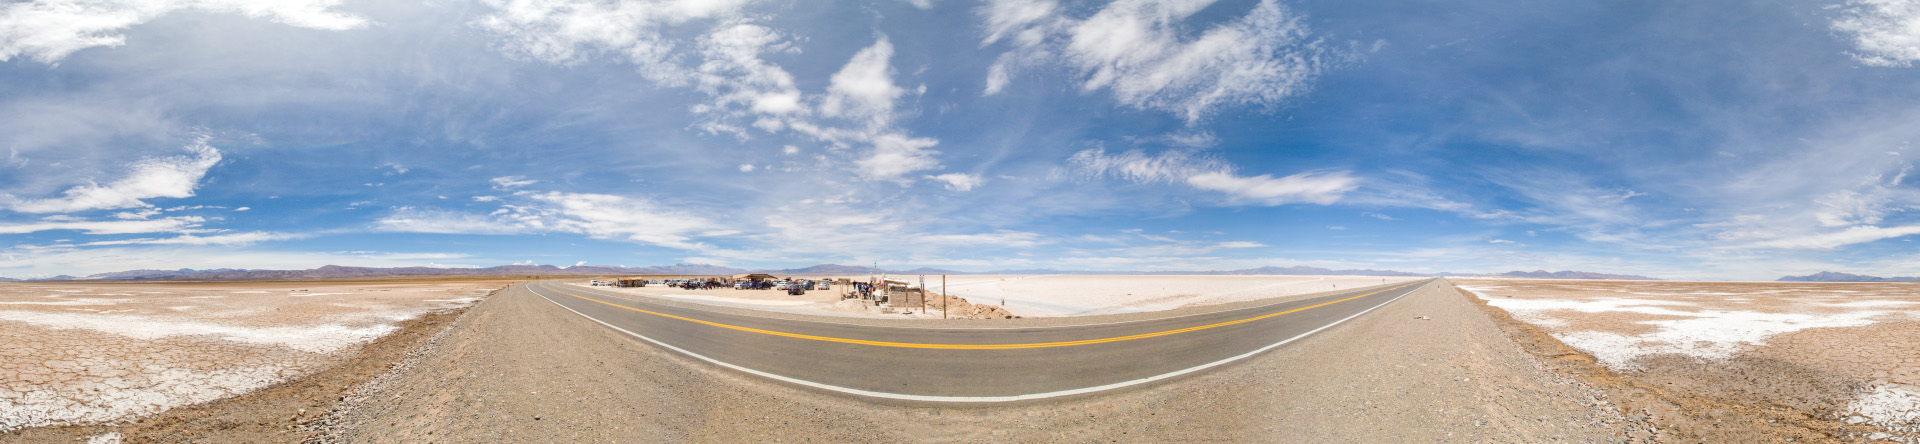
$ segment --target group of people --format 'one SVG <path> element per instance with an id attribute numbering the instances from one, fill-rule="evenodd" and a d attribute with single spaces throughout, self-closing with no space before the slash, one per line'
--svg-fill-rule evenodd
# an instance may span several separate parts
<path id="1" fill-rule="evenodd" d="M 850 297 L 857 297 L 860 299 L 872 299 L 875 287 L 872 283 L 856 282 L 850 283 Z"/>

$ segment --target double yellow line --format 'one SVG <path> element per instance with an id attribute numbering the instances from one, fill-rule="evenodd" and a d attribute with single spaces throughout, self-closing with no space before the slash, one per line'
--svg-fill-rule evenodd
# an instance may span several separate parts
<path id="1" fill-rule="evenodd" d="M 748 332 L 800 339 L 888 347 L 930 349 L 993 350 L 1061 347 L 1107 343 L 1164 336 L 1241 324 L 1359 299 L 1403 287 L 1404 285 L 1374 292 L 1309 306 L 1243 319 L 1212 324 L 1136 335 L 1074 341 L 1016 344 L 940 344 L 876 341 L 808 335 L 760 329 L 713 322 L 640 309 L 587 297 L 550 287 L 545 288 L 570 296 L 627 310 L 717 327 Z"/>

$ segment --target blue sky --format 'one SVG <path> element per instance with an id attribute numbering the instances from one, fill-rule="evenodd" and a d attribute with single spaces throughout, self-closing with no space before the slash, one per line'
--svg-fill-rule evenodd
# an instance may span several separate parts
<path id="1" fill-rule="evenodd" d="M 720 264 L 753 269 L 833 263 L 964 269 L 1198 270 L 1300 265 L 1430 272 L 1576 269 L 1683 279 L 1762 280 L 1826 270 L 1882 275 L 1920 275 L 1920 179 L 1912 178 L 1920 106 L 1920 2 L 1111 1 L 634 1 L 33 0 L 0 4 L 0 277 L 23 278 L 147 268 L 308 268 L 322 265 L 415 266 Z"/>

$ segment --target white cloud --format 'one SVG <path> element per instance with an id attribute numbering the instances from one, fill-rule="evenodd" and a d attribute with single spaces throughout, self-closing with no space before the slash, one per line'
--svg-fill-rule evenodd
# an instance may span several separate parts
<path id="1" fill-rule="evenodd" d="M 1014 70 L 1065 63 L 1081 73 L 1081 87 L 1086 91 L 1109 90 L 1123 105 L 1176 112 L 1192 123 L 1227 104 L 1272 105 L 1302 92 L 1313 78 L 1337 59 L 1275 0 L 1263 0 L 1236 20 L 1193 33 L 1189 17 L 1215 3 L 1209 0 L 1122 0 L 1109 3 L 1087 18 L 1068 17 L 1051 1 L 999 0 L 977 10 L 987 34 L 982 43 L 990 45 L 1009 37 L 1014 48 L 997 60 L 989 70 L 985 92 L 990 95 L 1003 91 Z"/>
<path id="2" fill-rule="evenodd" d="M 156 208 L 147 208 L 138 211 L 124 212 L 118 212 L 114 213 L 115 217 L 120 219 L 127 220 L 146 219 L 164 212 L 160 209 Z"/>
<path id="3" fill-rule="evenodd" d="M 594 237 L 609 238 L 621 238 L 668 247 L 688 249 L 707 248 L 690 241 L 692 234 L 714 230 L 716 224 L 698 216 L 671 210 L 646 199 L 600 194 L 549 192 L 533 195 L 534 199 L 557 205 L 557 211 L 562 217 L 556 218 L 555 226 L 562 230 L 582 232 Z"/>
<path id="4" fill-rule="evenodd" d="M 39 222 L 11 224 L 0 224 L 0 234 L 19 234 L 57 230 L 75 230 L 95 235 L 147 233 L 180 232 L 197 227 L 206 219 L 196 216 L 184 216 L 147 220 L 129 220 L 93 221 L 64 217 L 51 217 Z"/>
<path id="5" fill-rule="evenodd" d="M 547 232 L 577 233 L 597 238 L 616 238 L 679 249 L 704 249 L 710 247 L 691 241 L 693 237 L 726 232 L 716 229 L 717 224 L 699 216 L 674 210 L 644 198 L 584 193 L 545 192 L 524 195 L 526 202 L 505 205 L 487 215 L 441 210 L 401 208 L 375 222 L 375 228 L 385 231 L 452 234 L 513 234 Z"/>
<path id="6" fill-rule="evenodd" d="M 948 173 L 937 175 L 927 176 L 927 178 L 945 183 L 945 187 L 950 190 L 963 192 L 968 191 L 980 185 L 984 180 L 980 176 L 971 174 L 959 173 Z"/>
<path id="7" fill-rule="evenodd" d="M 920 137 L 894 127 L 895 103 L 907 91 L 894 84 L 891 63 L 894 47 L 884 35 L 860 51 L 830 77 L 825 93 L 809 95 L 799 89 L 792 74 L 762 57 L 769 54 L 799 54 L 795 41 L 776 29 L 755 22 L 765 19 L 741 11 L 747 2 L 655 1 L 629 0 L 611 3 L 546 0 L 491 0 L 486 3 L 497 10 L 475 24 L 498 35 L 508 55 L 561 64 L 574 64 L 602 51 L 624 55 L 649 79 L 666 86 L 689 86 L 711 97 L 711 102 L 691 106 L 691 111 L 705 119 L 691 126 L 711 134 L 726 134 L 744 140 L 754 137 L 753 129 L 775 134 L 791 132 L 828 144 L 829 152 L 859 164 L 859 178 L 910 183 L 902 177 L 941 166 L 931 149 L 939 140 Z M 665 29 L 709 26 L 690 47 L 665 36 Z"/>
<path id="8" fill-rule="evenodd" d="M 750 164 L 742 164 L 738 166 L 738 170 L 742 172 L 751 172 L 755 170 L 755 166 Z"/>
<path id="9" fill-rule="evenodd" d="M 1096 177 L 1111 176 L 1139 183 L 1178 183 L 1197 189 L 1225 193 L 1233 203 L 1254 203 L 1266 205 L 1281 205 L 1293 203 L 1312 203 L 1325 205 L 1338 202 L 1345 193 L 1358 187 L 1359 179 L 1343 171 L 1309 172 L 1276 178 L 1270 175 L 1244 176 L 1236 174 L 1236 168 L 1226 162 L 1191 151 L 1175 150 L 1151 156 L 1140 151 L 1131 151 L 1117 155 L 1107 155 L 1105 150 L 1096 148 L 1078 152 L 1069 159 L 1069 163 L 1082 174 Z"/>
<path id="10" fill-rule="evenodd" d="M 219 151 L 206 143 L 205 137 L 185 147 L 190 155 L 143 159 L 128 166 L 129 171 L 126 176 L 105 185 L 94 183 L 70 188 L 63 192 L 63 197 L 43 199 L 22 199 L 9 194 L 0 194 L 0 204 L 14 211 L 30 213 L 59 213 L 90 210 L 150 207 L 143 199 L 191 197 L 208 170 L 221 161 L 222 157 Z"/>
<path id="11" fill-rule="evenodd" d="M 1488 241 L 1489 243 L 1498 244 L 1517 244 L 1517 242 L 1509 240 L 1499 239 L 1493 239 Z"/>
<path id="12" fill-rule="evenodd" d="M 482 203 L 499 201 L 500 197 L 498 196 L 486 195 L 488 196 L 475 196 L 471 199 L 476 202 L 482 202 Z"/>
<path id="13" fill-rule="evenodd" d="M 980 246 L 985 245 L 1006 248 L 1029 248 L 1049 243 L 1036 233 L 1007 230 L 1000 230 L 992 232 L 973 234 L 923 234 L 908 236 L 913 242 L 941 246 Z"/>
<path id="14" fill-rule="evenodd" d="M 435 210 L 403 209 L 376 221 L 375 227 L 383 231 L 452 234 L 512 234 L 526 232 L 529 228 L 510 220 L 505 220 L 490 216 L 456 212 Z"/>
<path id="15" fill-rule="evenodd" d="M 649 79 L 671 85 L 683 85 L 691 81 L 692 73 L 678 63 L 675 53 L 676 44 L 662 35 L 664 29 L 697 21 L 720 21 L 737 16 L 748 0 L 622 0 L 614 2 L 558 0 L 485 0 L 496 11 L 477 20 L 474 25 L 497 35 L 501 41 L 501 49 L 510 56 L 567 65 L 583 61 L 596 53 L 609 53 L 626 57 Z"/>
<path id="16" fill-rule="evenodd" d="M 34 0 L 9 4 L 0 9 L 0 62 L 24 55 L 45 63 L 54 63 L 77 51 L 91 47 L 124 45 L 126 37 L 118 32 L 177 11 L 190 10 L 246 16 L 303 28 L 338 31 L 359 28 L 369 23 L 364 18 L 335 10 L 342 0 Z"/>
<path id="17" fill-rule="evenodd" d="M 230 234 L 209 236 L 199 236 L 188 234 L 170 238 L 148 238 L 90 242 L 81 245 L 88 246 L 129 245 L 246 245 L 260 242 L 297 239 L 307 237 L 306 235 L 268 232 L 247 232 Z"/>
<path id="18" fill-rule="evenodd" d="M 1036 25 L 1056 17 L 1058 6 L 1057 2 L 1050 0 L 994 0 L 988 2 L 975 13 L 984 21 L 983 26 L 987 32 L 982 45 L 989 45 L 997 42 L 1004 38 L 1015 38 L 1015 46 L 1028 47 L 1040 44 L 1045 35 Z"/>
<path id="19" fill-rule="evenodd" d="M 1836 232 L 1783 238 L 1753 243 L 1751 247 L 1791 249 L 1832 249 L 1844 246 L 1912 235 L 1920 234 L 1920 224 L 1894 227 L 1858 226 Z"/>
<path id="20" fill-rule="evenodd" d="M 498 189 L 509 189 L 521 187 L 534 184 L 540 182 L 537 180 L 530 180 L 522 176 L 504 176 L 490 179 L 490 182 L 494 183 Z"/>
<path id="21" fill-rule="evenodd" d="M 825 116 L 846 118 L 867 123 L 873 126 L 883 125 L 891 120 L 895 100 L 906 91 L 893 84 L 890 60 L 893 54 L 893 47 L 886 37 L 880 37 L 876 43 L 858 52 L 837 72 L 832 76 L 828 92 L 819 109 Z"/>
<path id="22" fill-rule="evenodd" d="M 1834 19 L 1832 25 L 1834 29 L 1850 37 L 1856 52 L 1851 54 L 1858 60 L 1866 65 L 1889 67 L 1905 67 L 1920 59 L 1920 1 L 1908 0 L 1853 0 L 1848 2 L 1841 15 Z"/>
<path id="23" fill-rule="evenodd" d="M 807 109 L 791 74 L 778 66 L 759 58 L 762 53 L 794 51 L 793 47 L 782 35 L 770 28 L 753 24 L 739 23 L 717 28 L 700 38 L 700 50 L 705 61 L 698 66 L 697 88 L 715 97 L 715 104 L 708 106 L 709 113 L 728 110 L 730 106 L 743 106 L 745 110 L 730 115 L 739 116 L 751 113 L 781 116 L 806 113 Z"/>
<path id="24" fill-rule="evenodd" d="M 1291 203 L 1312 203 L 1326 205 L 1337 202 L 1343 194 L 1356 188 L 1358 180 L 1343 172 L 1310 172 L 1275 178 L 1270 175 L 1238 176 L 1225 172 L 1210 172 L 1187 177 L 1187 183 L 1197 189 L 1224 192 L 1237 201 L 1250 201 L 1268 205 L 1281 205 Z"/>
<path id="25" fill-rule="evenodd" d="M 235 208 L 233 211 L 238 212 L 242 212 L 249 211 L 252 209 L 249 207 L 242 206 L 242 207 Z"/>
<path id="26" fill-rule="evenodd" d="M 929 138 L 916 138 L 897 133 L 883 133 L 872 137 L 873 152 L 868 156 L 856 161 L 861 177 L 876 180 L 897 180 L 901 177 L 914 172 L 937 168 L 941 165 L 933 156 L 939 152 L 927 149 L 938 144 L 937 140 Z"/>
<path id="27" fill-rule="evenodd" d="M 1267 245 L 1261 243 L 1248 241 L 1230 241 L 1217 244 L 1217 247 L 1222 248 L 1234 249 L 1247 248 L 1256 248 L 1267 247 Z"/>

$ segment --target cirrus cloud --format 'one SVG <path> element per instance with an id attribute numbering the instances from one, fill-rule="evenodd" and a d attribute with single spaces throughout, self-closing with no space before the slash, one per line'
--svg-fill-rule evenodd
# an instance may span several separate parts
<path id="1" fill-rule="evenodd" d="M 240 15 L 303 28 L 340 31 L 364 27 L 368 22 L 365 18 L 336 10 L 342 0 L 36 0 L 10 4 L 0 9 L 0 63 L 23 55 L 45 63 L 54 63 L 79 50 L 102 46 L 113 47 L 125 44 L 126 37 L 118 32 L 177 11 L 190 10 Z"/>

